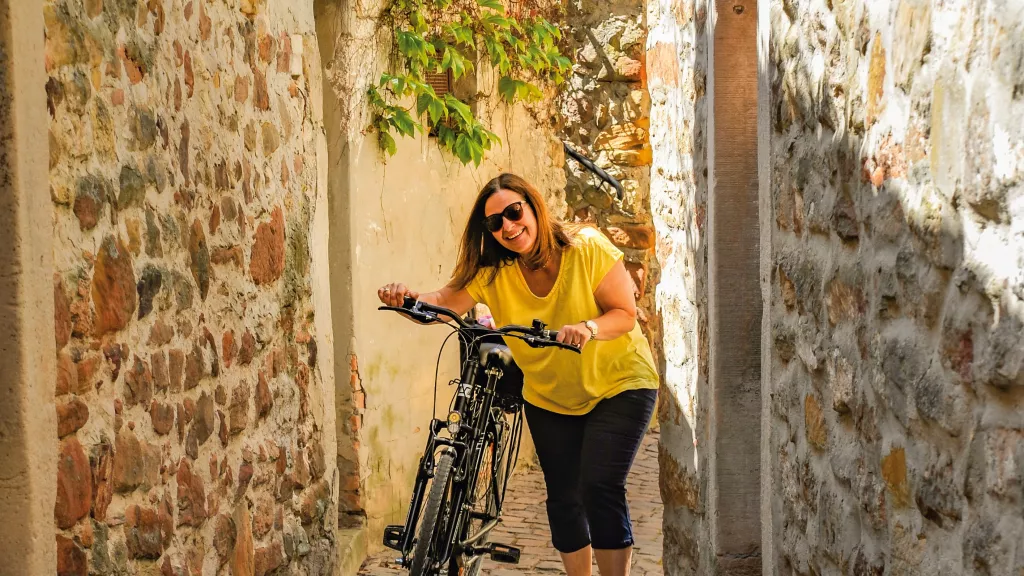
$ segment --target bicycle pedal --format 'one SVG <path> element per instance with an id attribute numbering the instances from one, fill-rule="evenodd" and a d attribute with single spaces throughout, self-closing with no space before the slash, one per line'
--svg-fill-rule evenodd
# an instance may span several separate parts
<path id="1" fill-rule="evenodd" d="M 493 561 L 498 562 L 514 564 L 519 564 L 521 553 L 520 549 L 501 544 L 493 543 L 490 545 L 489 556 Z"/>
<path id="2" fill-rule="evenodd" d="M 383 538 L 383 544 L 388 547 L 396 550 L 400 550 L 402 541 L 404 537 L 404 531 L 405 527 L 400 525 L 390 525 L 385 527 Z"/>

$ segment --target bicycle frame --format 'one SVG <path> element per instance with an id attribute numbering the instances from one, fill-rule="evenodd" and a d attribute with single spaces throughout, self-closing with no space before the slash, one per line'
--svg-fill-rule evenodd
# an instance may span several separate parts
<path id="1" fill-rule="evenodd" d="M 475 534 L 464 534 L 467 523 L 471 518 L 471 506 L 465 506 L 468 496 L 475 493 L 478 472 L 490 437 L 498 441 L 502 433 L 501 428 L 509 425 L 494 404 L 496 385 L 502 374 L 501 369 L 493 368 L 487 370 L 487 383 L 478 387 L 475 382 L 480 364 L 478 354 L 471 354 L 463 364 L 461 376 L 448 420 L 433 418 L 430 425 L 428 438 L 420 463 L 399 549 L 402 554 L 401 563 L 407 566 L 413 549 L 415 532 L 428 482 L 434 475 L 434 456 L 440 450 L 453 450 L 455 454 L 455 474 L 451 482 L 450 510 L 455 514 L 444 519 L 437 547 L 443 554 L 435 559 L 441 566 L 449 563 L 454 555 L 460 554 L 496 526 L 501 513 L 503 492 L 497 476 L 501 459 L 506 451 L 511 454 L 517 447 L 521 437 L 509 438 L 509 446 L 503 448 L 492 462 L 489 476 L 493 488 L 488 497 L 494 499 L 496 514 L 492 517 L 484 513 L 484 526 Z M 441 434 L 454 419 L 459 425 L 455 433 L 447 437 Z"/>

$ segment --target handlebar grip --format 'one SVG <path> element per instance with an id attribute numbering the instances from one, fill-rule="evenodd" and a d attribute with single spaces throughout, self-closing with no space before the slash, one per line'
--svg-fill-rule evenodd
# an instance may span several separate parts
<path id="1" fill-rule="evenodd" d="M 538 348 L 543 347 L 554 347 L 581 353 L 581 348 L 564 343 L 555 341 L 553 336 L 549 337 L 546 333 L 543 338 L 535 336 L 522 338 L 532 347 Z M 558 333 L 552 333 L 556 335 Z"/>
<path id="2" fill-rule="evenodd" d="M 556 343 L 557 347 L 568 350 L 576 352 L 582 354 L 582 348 L 568 344 L 562 343 Z"/>
<path id="3" fill-rule="evenodd" d="M 408 296 L 405 296 L 403 302 L 402 307 L 409 309 L 413 308 L 417 301 L 417 300 Z"/>

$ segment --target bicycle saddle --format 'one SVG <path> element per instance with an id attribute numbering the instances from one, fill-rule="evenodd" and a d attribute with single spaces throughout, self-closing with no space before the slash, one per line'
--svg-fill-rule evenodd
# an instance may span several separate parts
<path id="1" fill-rule="evenodd" d="M 496 367 L 503 370 L 508 369 L 513 363 L 512 354 L 506 345 L 494 343 L 481 343 L 479 346 L 479 353 L 482 365 L 488 368 L 492 368 Z"/>

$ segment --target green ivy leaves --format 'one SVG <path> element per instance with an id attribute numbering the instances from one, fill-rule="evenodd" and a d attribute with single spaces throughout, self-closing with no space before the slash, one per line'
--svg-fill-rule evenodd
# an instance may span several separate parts
<path id="1" fill-rule="evenodd" d="M 383 74 L 379 82 L 368 90 L 369 102 L 374 111 L 373 127 L 377 130 L 379 146 L 391 156 L 397 152 L 395 134 L 408 137 L 427 131 L 436 136 L 441 147 L 455 155 L 463 164 L 480 164 L 486 151 L 501 140 L 476 119 L 470 106 L 450 93 L 438 95 L 426 79 L 427 73 L 449 73 L 455 82 L 474 70 L 474 60 L 466 54 L 477 54 L 487 59 L 499 75 L 498 92 L 506 103 L 537 101 L 544 96 L 535 81 L 562 83 L 571 66 L 570 61 L 556 47 L 562 32 L 541 16 L 521 20 L 506 14 L 501 0 L 394 0 L 389 10 L 395 22 L 394 39 L 402 70 Z M 411 107 L 400 104 L 411 101 L 415 104 Z M 525 6 L 530 11 L 537 7 Z"/>
<path id="2" fill-rule="evenodd" d="M 535 101 L 542 98 L 542 94 L 538 87 L 530 83 L 506 76 L 504 76 L 499 80 L 498 87 L 499 92 L 506 102 L 513 103 L 518 98 L 525 101 Z"/>

